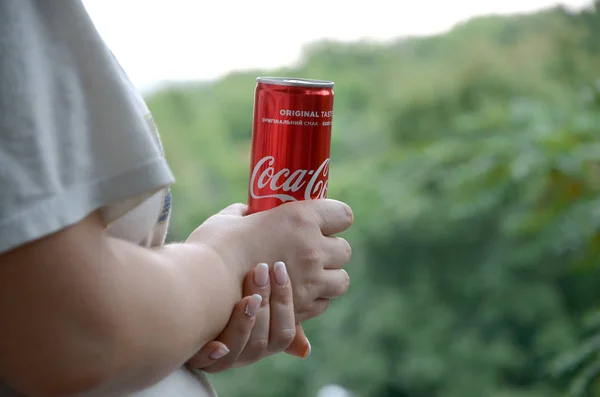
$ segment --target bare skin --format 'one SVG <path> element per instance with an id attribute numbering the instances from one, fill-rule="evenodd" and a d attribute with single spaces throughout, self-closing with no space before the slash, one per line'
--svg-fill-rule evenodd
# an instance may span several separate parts
<path id="1" fill-rule="evenodd" d="M 346 230 L 354 220 L 348 205 L 332 200 L 316 200 L 286 204 L 269 211 L 245 216 L 245 205 L 233 205 L 212 217 L 194 231 L 185 242 L 153 250 L 107 236 L 101 215 L 94 213 L 74 225 L 0 255 L 0 351 L 0 379 L 14 389 L 31 397 L 113 396 L 150 386 L 183 364 L 209 342 L 217 339 L 228 323 L 236 305 L 242 298 L 242 285 L 245 277 L 257 263 L 284 261 L 292 285 L 295 321 L 299 322 L 316 316 L 326 310 L 329 299 L 345 294 L 349 283 L 348 274 L 340 268 L 350 259 L 350 247 L 344 239 L 329 236 Z"/>
<path id="2" fill-rule="evenodd" d="M 216 340 L 208 343 L 187 363 L 192 367 L 210 373 L 221 372 L 230 368 L 246 366 L 264 358 L 283 351 L 301 358 L 306 358 L 310 352 L 311 346 L 302 329 L 295 321 L 292 287 L 283 262 L 279 262 L 271 266 L 271 273 L 267 264 L 260 264 L 248 274 L 244 282 L 243 298 L 236 306 L 229 322 Z M 255 307 L 257 301 L 260 306 Z"/>

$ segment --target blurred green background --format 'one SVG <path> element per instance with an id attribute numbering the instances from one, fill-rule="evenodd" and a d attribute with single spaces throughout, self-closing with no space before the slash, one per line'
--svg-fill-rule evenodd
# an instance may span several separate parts
<path id="1" fill-rule="evenodd" d="M 318 42 L 307 49 L 299 67 L 233 73 L 212 83 L 171 87 L 150 94 L 146 100 L 162 133 L 166 154 L 178 181 L 173 188 L 174 211 L 169 240 L 181 240 L 212 213 L 233 202 L 246 202 L 248 181 L 253 95 L 256 75 L 273 75 L 328 79 L 336 82 L 329 197 L 348 202 L 355 210 L 356 224 L 344 235 L 353 245 L 354 256 L 347 268 L 353 281 L 348 295 L 334 302 L 325 315 L 304 325 L 314 349 L 305 361 L 281 354 L 249 367 L 210 376 L 223 397 L 310 397 L 326 384 L 339 384 L 357 397 L 511 397 L 600 396 L 600 317 L 595 314 L 600 298 L 600 1 L 593 10 L 574 12 L 558 7 L 520 16 L 475 18 L 439 36 L 398 40 L 390 44 Z"/>

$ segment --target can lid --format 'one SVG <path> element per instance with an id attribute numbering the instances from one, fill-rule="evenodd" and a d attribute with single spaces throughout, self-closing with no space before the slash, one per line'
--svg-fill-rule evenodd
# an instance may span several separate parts
<path id="1" fill-rule="evenodd" d="M 332 81 L 310 79 L 289 77 L 257 77 L 257 82 L 265 84 L 280 85 L 285 86 L 308 87 L 331 88 L 335 85 Z"/>

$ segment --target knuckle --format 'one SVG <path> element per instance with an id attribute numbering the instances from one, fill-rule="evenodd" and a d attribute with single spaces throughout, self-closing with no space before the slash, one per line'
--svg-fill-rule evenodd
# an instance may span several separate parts
<path id="1" fill-rule="evenodd" d="M 291 328 L 281 329 L 278 333 L 276 337 L 274 337 L 270 347 L 270 352 L 277 352 L 285 349 L 291 345 L 294 340 L 296 333 L 295 327 Z"/>
<path id="2" fill-rule="evenodd" d="M 248 344 L 248 349 L 251 353 L 250 355 L 255 358 L 262 356 L 264 352 L 268 349 L 269 345 L 269 341 L 268 340 L 260 339 L 255 339 L 257 340 L 250 341 Z"/>
<path id="3" fill-rule="evenodd" d="M 240 337 L 244 337 L 251 334 L 254 324 L 254 323 L 251 318 L 250 318 L 244 314 L 243 316 L 243 320 L 235 322 L 234 330 L 236 334 Z"/>
<path id="4" fill-rule="evenodd" d="M 241 321 L 236 324 L 235 329 L 235 333 L 239 335 L 241 337 L 248 335 L 249 335 L 252 329 L 252 322 L 250 321 Z"/>
<path id="5" fill-rule="evenodd" d="M 286 287 L 281 287 L 282 291 L 276 294 L 273 294 L 272 301 L 272 305 L 276 305 L 277 308 L 281 308 L 284 310 L 289 307 L 293 307 L 293 296 L 289 282 Z"/>
<path id="6" fill-rule="evenodd" d="M 289 211 L 289 220 L 293 228 L 298 229 L 304 229 L 304 230 L 312 228 L 314 225 L 314 219 L 309 216 L 308 212 L 300 208 L 296 207 Z"/>
<path id="7" fill-rule="evenodd" d="M 301 255 L 301 261 L 305 266 L 310 267 L 320 267 L 322 264 L 322 258 L 319 250 L 312 247 L 307 247 L 302 250 Z"/>

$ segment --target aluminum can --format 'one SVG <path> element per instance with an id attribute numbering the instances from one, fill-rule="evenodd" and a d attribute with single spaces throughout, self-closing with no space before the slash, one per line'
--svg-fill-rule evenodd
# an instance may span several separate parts
<path id="1" fill-rule="evenodd" d="M 329 81 L 295 78 L 267 77 L 257 77 L 254 101 L 250 173 L 248 199 L 248 214 L 270 209 L 287 202 L 326 198 L 327 196 L 334 94 L 333 89 L 334 83 Z"/>

